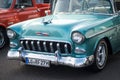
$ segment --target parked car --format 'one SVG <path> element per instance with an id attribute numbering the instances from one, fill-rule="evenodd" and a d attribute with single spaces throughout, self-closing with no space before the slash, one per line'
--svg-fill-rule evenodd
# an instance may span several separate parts
<path id="1" fill-rule="evenodd" d="M 113 54 L 114 54 L 120 50 L 120 11 L 119 13 L 120 7 L 119 8 L 120 2 L 120 0 L 52 0 L 51 5 L 52 3 L 51 10 L 52 14 L 44 17 L 24 22 L 10 26 L 7 30 L 7 34 L 10 39 L 10 50 L 9 50 L 7 55 L 8 59 L 17 60 L 23 61 L 25 64 L 46 67 L 50 67 L 51 64 L 63 65 L 80 68 L 88 66 L 92 68 L 93 70 L 98 71 L 103 70 L 107 62 L 108 56 L 108 55 Z"/>
<path id="2" fill-rule="evenodd" d="M 45 12 L 44 11 L 49 9 L 49 3 L 45 3 L 43 2 L 47 0 L 0 0 L 0 48 L 1 48 L 7 43 L 8 39 L 6 33 L 6 28 L 9 26 L 22 21 L 35 18 L 45 16 Z"/>

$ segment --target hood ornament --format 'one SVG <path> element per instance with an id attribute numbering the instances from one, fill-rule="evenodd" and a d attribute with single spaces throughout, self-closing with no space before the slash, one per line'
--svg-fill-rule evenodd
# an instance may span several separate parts
<path id="1" fill-rule="evenodd" d="M 52 23 L 53 17 L 55 16 L 50 17 L 48 16 L 44 16 L 46 17 L 42 18 L 42 22 L 44 25 Z"/>
<path id="2" fill-rule="evenodd" d="M 43 18 L 42 20 L 43 24 L 50 24 L 52 21 L 52 19 L 45 20 L 47 19 Z"/>

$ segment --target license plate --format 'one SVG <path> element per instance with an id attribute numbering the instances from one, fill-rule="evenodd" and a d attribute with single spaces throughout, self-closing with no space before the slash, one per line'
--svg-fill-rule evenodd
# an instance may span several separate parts
<path id="1" fill-rule="evenodd" d="M 38 66 L 45 67 L 50 67 L 50 61 L 46 60 L 39 59 L 31 58 L 26 58 L 26 64 Z"/>

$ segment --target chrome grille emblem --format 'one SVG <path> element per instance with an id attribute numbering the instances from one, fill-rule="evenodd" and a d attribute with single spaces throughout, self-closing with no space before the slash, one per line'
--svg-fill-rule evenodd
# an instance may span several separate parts
<path id="1" fill-rule="evenodd" d="M 49 36 L 49 33 L 46 33 L 42 32 L 44 33 L 40 32 L 36 32 L 36 35 L 41 36 Z"/>

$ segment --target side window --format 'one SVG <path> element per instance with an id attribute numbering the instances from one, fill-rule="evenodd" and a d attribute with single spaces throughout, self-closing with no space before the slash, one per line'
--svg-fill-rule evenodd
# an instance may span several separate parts
<path id="1" fill-rule="evenodd" d="M 113 13 L 110 1 L 108 0 L 90 0 L 89 3 L 89 9 L 92 10 L 97 13 L 109 13 L 109 14 Z"/>
<path id="2" fill-rule="evenodd" d="M 115 5 L 116 11 L 120 11 L 120 0 L 115 0 Z"/>
<path id="3" fill-rule="evenodd" d="M 15 8 L 21 8 L 23 5 L 24 8 L 31 7 L 33 6 L 32 1 L 33 0 L 16 0 Z"/>
<path id="4" fill-rule="evenodd" d="M 44 3 L 44 0 L 36 0 L 36 2 L 37 4 Z"/>
<path id="5" fill-rule="evenodd" d="M 49 0 L 44 0 L 44 3 L 49 3 L 51 1 Z"/>
<path id="6" fill-rule="evenodd" d="M 10 8 L 13 2 L 13 0 L 0 0 L 0 8 L 6 8 L 4 9 Z"/>
<path id="7" fill-rule="evenodd" d="M 49 0 L 36 0 L 37 5 L 38 4 L 43 3 L 49 3 Z"/>

